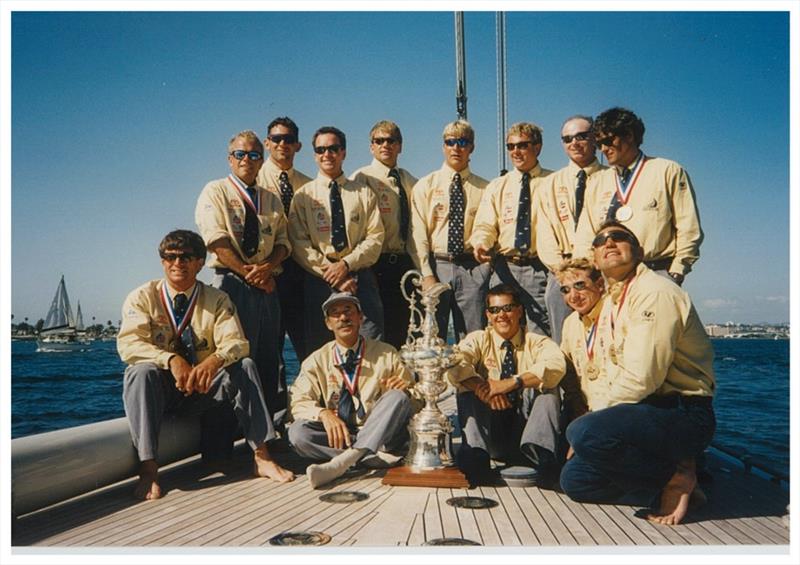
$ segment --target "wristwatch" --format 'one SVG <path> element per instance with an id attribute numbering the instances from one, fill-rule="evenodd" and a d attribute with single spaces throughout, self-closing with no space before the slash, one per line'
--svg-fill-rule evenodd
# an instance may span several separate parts
<path id="1" fill-rule="evenodd" d="M 515 378 L 515 382 L 517 386 L 517 390 L 518 388 L 520 390 L 524 388 L 524 384 L 523 380 L 521 376 L 516 376 Z"/>
<path id="2" fill-rule="evenodd" d="M 679 273 L 669 272 L 669 276 L 673 279 L 674 282 L 680 286 L 684 280 L 684 275 Z"/>

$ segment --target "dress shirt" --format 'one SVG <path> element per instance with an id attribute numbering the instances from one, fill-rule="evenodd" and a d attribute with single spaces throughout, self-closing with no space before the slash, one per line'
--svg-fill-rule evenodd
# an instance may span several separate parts
<path id="1" fill-rule="evenodd" d="M 282 172 L 286 172 L 288 177 L 289 182 L 292 186 L 294 192 L 313 179 L 293 168 L 283 171 L 272 159 L 267 158 L 259 171 L 256 182 L 257 185 L 266 189 L 275 194 L 280 198 L 279 177 Z"/>

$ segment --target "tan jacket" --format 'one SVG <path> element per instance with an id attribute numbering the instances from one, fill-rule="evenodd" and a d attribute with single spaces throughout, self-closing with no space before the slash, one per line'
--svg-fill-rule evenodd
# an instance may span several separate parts
<path id="1" fill-rule="evenodd" d="M 589 359 L 587 348 L 587 339 L 590 333 L 593 322 L 598 319 L 602 306 L 602 298 L 586 317 L 581 317 L 578 312 L 573 312 L 565 319 L 562 331 L 561 349 L 567 360 L 574 368 L 581 391 L 590 410 L 596 410 L 601 406 L 607 406 L 606 396 L 608 389 L 607 376 L 604 371 L 604 364 L 602 360 L 602 352 L 597 348 L 596 333 L 591 359 Z"/>

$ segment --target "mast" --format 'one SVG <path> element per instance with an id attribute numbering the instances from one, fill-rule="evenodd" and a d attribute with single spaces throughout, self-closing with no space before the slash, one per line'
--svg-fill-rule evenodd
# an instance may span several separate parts
<path id="1" fill-rule="evenodd" d="M 497 70 L 497 129 L 498 167 L 501 176 L 507 173 L 507 154 L 505 150 L 505 133 L 507 129 L 507 106 L 506 83 L 506 43 L 505 12 L 496 12 L 496 54 L 497 60 L 496 64 Z"/>
<path id="2" fill-rule="evenodd" d="M 464 34 L 463 12 L 455 12 L 455 41 L 456 63 L 456 102 L 457 118 L 467 120 L 467 97 L 466 82 L 465 59 Z"/>

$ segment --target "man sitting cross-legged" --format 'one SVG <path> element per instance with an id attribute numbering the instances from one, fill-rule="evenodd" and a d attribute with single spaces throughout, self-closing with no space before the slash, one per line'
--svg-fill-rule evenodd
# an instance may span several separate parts
<path id="1" fill-rule="evenodd" d="M 121 326 L 117 344 L 121 359 L 128 365 L 124 376 L 123 399 L 134 445 L 141 461 L 140 478 L 133 494 L 140 499 L 157 499 L 163 495 L 158 482 L 158 437 L 163 414 L 168 411 L 199 412 L 221 402 L 230 403 L 254 452 L 254 470 L 256 475 L 284 482 L 291 481 L 295 476 L 271 459 L 265 443 L 275 436 L 271 419 L 266 408 L 256 367 L 247 356 L 248 346 L 234 308 L 227 294 L 204 284 L 196 279 L 206 257 L 206 246 L 199 234 L 186 230 L 176 230 L 166 235 L 158 247 L 166 278 L 148 282 L 129 294 L 123 305 Z"/>

